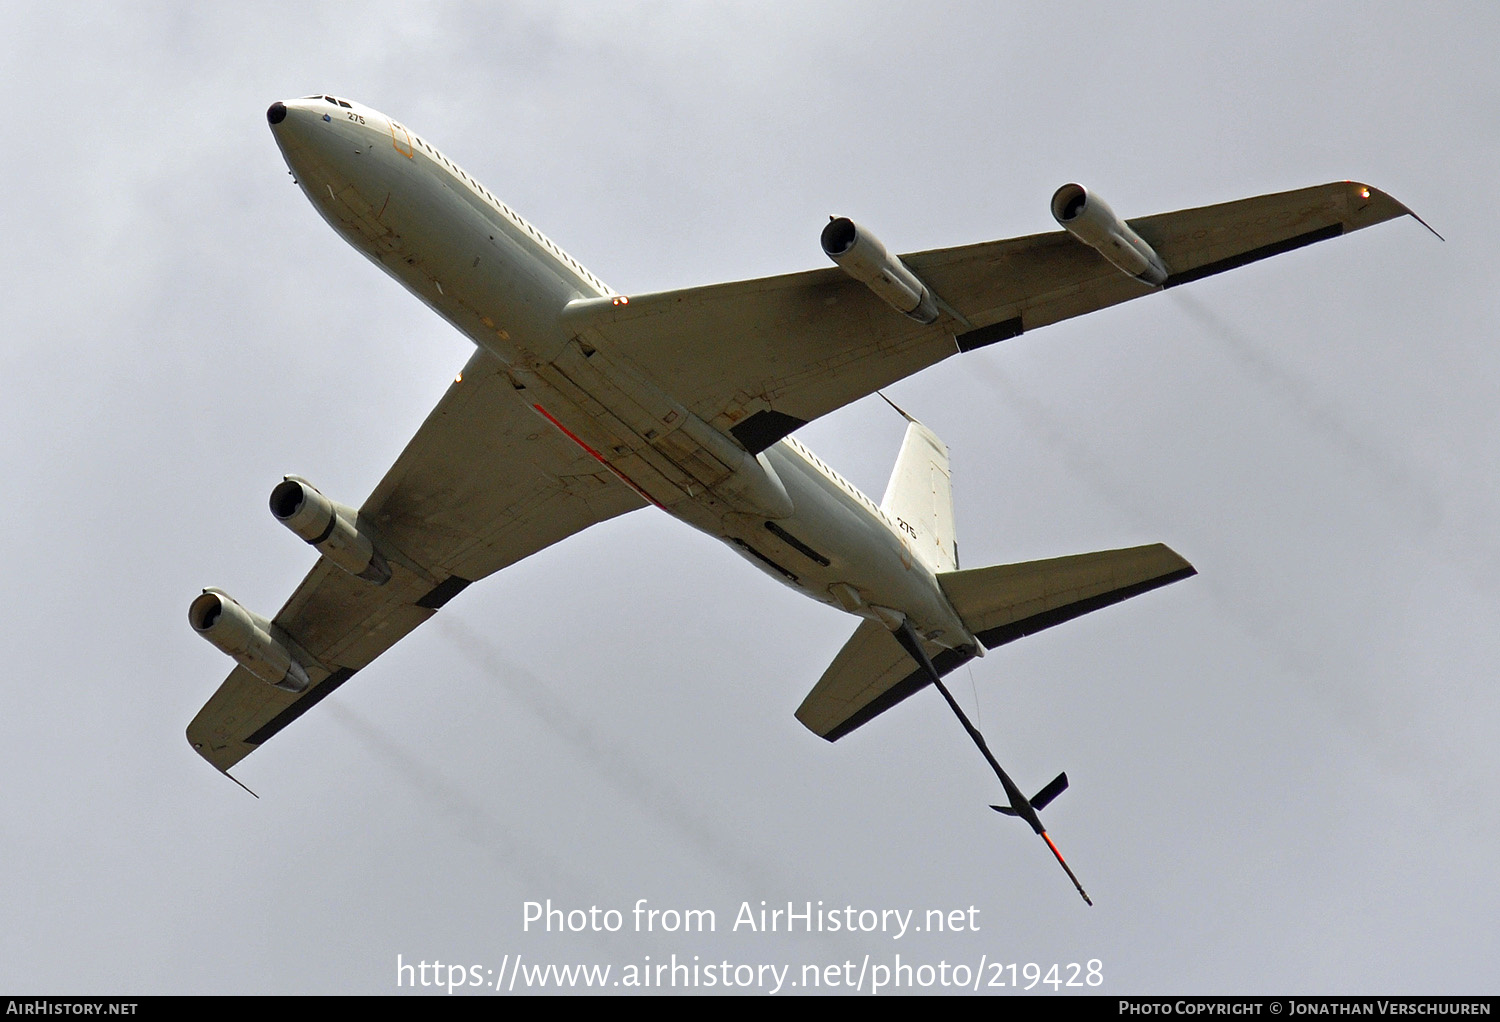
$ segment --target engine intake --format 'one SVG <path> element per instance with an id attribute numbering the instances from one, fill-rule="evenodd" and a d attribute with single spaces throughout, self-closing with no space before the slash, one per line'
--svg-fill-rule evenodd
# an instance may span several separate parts
<path id="1" fill-rule="evenodd" d="M 820 241 L 824 252 L 850 276 L 864 284 L 889 305 L 910 318 L 925 325 L 938 319 L 939 310 L 931 293 L 918 277 L 896 257 L 890 254 L 876 237 L 847 218 L 831 218 L 821 233 Z"/>
<path id="2" fill-rule="evenodd" d="M 191 602 L 188 613 L 190 623 L 199 634 L 263 681 L 289 692 L 301 692 L 307 688 L 310 680 L 304 668 L 281 643 L 271 635 L 271 626 L 266 620 L 250 612 L 221 590 L 209 588 Z"/>
<path id="3" fill-rule="evenodd" d="M 360 528 L 356 512 L 327 498 L 309 482 L 296 476 L 288 476 L 273 489 L 269 499 L 270 509 L 279 521 L 336 565 L 350 574 L 378 585 L 384 584 L 392 577 L 388 564 L 367 533 Z"/>
<path id="4" fill-rule="evenodd" d="M 1076 238 L 1093 248 L 1114 266 L 1129 275 L 1155 286 L 1161 286 L 1168 278 L 1168 270 L 1156 252 L 1113 212 L 1105 202 L 1075 182 L 1058 188 L 1051 200 L 1051 211 L 1057 222 Z"/>

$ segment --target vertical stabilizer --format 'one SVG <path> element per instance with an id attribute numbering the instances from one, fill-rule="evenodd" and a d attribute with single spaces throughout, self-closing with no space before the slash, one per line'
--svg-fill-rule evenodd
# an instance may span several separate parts
<path id="1" fill-rule="evenodd" d="M 933 573 L 958 570 L 948 448 L 930 429 L 908 417 L 909 424 L 881 505 L 883 511 L 893 518 L 913 553 Z"/>

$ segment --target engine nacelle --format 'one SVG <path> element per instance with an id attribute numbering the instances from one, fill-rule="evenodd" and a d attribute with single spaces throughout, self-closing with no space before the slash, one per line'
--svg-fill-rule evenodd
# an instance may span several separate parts
<path id="1" fill-rule="evenodd" d="M 833 218 L 823 229 L 820 240 L 824 252 L 845 272 L 868 287 L 887 304 L 921 324 L 930 324 L 938 318 L 939 310 L 929 289 L 896 257 L 890 254 L 879 240 L 847 218 Z"/>
<path id="2" fill-rule="evenodd" d="M 270 632 L 271 627 L 266 620 L 250 612 L 221 590 L 207 589 L 190 604 L 188 615 L 193 628 L 213 645 L 264 681 L 286 691 L 301 692 L 307 688 L 310 680 L 304 668 Z"/>
<path id="3" fill-rule="evenodd" d="M 1057 222 L 1076 238 L 1093 248 L 1120 270 L 1149 284 L 1161 286 L 1168 278 L 1168 270 L 1158 254 L 1114 213 L 1105 202 L 1075 182 L 1058 188 L 1051 200 L 1051 211 Z"/>
<path id="4" fill-rule="evenodd" d="M 367 534 L 359 529 L 356 512 L 330 500 L 307 481 L 295 476 L 288 476 L 273 489 L 269 499 L 270 509 L 279 521 L 336 565 L 350 574 L 378 585 L 383 584 L 391 577 L 389 566 Z"/>

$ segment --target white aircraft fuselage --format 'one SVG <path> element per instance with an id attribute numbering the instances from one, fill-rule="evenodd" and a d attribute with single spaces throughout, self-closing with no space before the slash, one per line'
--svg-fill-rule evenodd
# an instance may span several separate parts
<path id="1" fill-rule="evenodd" d="M 268 113 L 273 133 L 299 186 L 324 218 L 347 240 L 505 367 L 517 394 L 543 421 L 589 453 L 648 501 L 693 527 L 720 539 L 772 577 L 819 601 L 895 628 L 906 618 L 917 632 L 941 646 L 982 655 L 983 647 L 964 625 L 936 581 L 935 571 L 957 568 L 952 550 L 934 555 L 923 523 L 900 521 L 845 481 L 797 441 L 787 437 L 754 456 L 687 409 L 633 366 L 628 353 L 597 349 L 569 330 L 569 316 L 596 303 L 629 303 L 424 140 L 384 115 L 350 100 L 320 96 L 274 104 Z"/>

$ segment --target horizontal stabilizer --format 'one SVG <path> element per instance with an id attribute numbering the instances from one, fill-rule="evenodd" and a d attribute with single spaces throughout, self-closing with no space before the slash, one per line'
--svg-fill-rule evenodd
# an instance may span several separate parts
<path id="1" fill-rule="evenodd" d="M 815 733 L 832 742 L 929 683 L 924 672 L 918 667 L 890 630 L 878 622 L 864 621 L 848 641 L 796 712 L 797 719 Z M 930 643 L 923 644 L 939 675 L 946 675 L 972 658 L 972 654 L 942 648 Z"/>
<path id="2" fill-rule="evenodd" d="M 1193 566 L 1163 544 L 1145 546 L 939 574 L 937 581 L 964 623 L 986 648 L 992 648 L 1195 574 Z"/>
<path id="3" fill-rule="evenodd" d="M 1190 564 L 1163 544 L 938 574 L 938 583 L 963 622 L 988 649 L 1197 573 Z M 795 713 L 799 721 L 825 739 L 833 742 L 931 683 L 887 628 L 868 620 L 853 635 Z M 943 677 L 972 659 L 975 653 L 924 644 L 935 669 Z"/>

